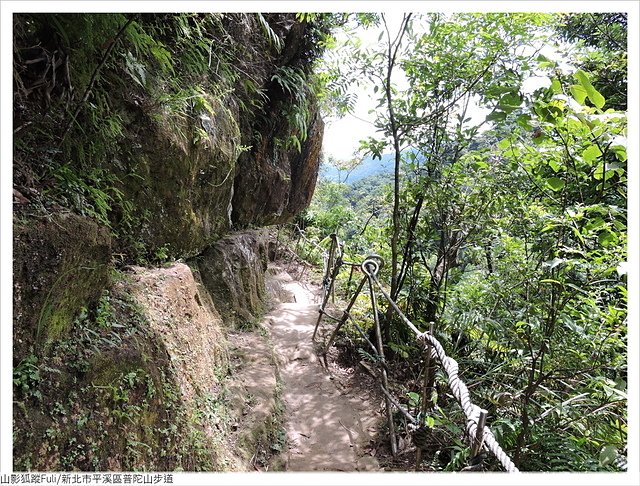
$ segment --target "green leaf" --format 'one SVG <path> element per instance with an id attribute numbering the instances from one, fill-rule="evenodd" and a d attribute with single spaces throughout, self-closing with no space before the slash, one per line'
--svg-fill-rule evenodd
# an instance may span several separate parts
<path id="1" fill-rule="evenodd" d="M 502 140 L 497 144 L 498 148 L 503 149 L 509 148 L 511 144 L 511 140 L 508 138 L 506 138 Z"/>
<path id="2" fill-rule="evenodd" d="M 536 111 L 541 118 L 546 122 L 557 124 L 559 119 L 563 117 L 563 107 L 557 104 L 549 103 L 537 107 Z"/>
<path id="3" fill-rule="evenodd" d="M 553 93 L 557 94 L 561 94 L 562 92 L 562 90 L 560 82 L 557 78 L 554 78 L 551 83 L 550 89 L 551 89 Z"/>
<path id="4" fill-rule="evenodd" d="M 593 174 L 594 179 L 599 181 L 604 179 L 605 182 L 615 176 L 616 172 L 622 169 L 615 169 L 603 168 L 600 164 L 596 169 Z"/>
<path id="5" fill-rule="evenodd" d="M 597 91 L 594 88 L 594 92 L 593 95 L 589 95 L 589 97 L 596 107 L 600 109 L 604 106 L 606 101 L 603 95 L 602 95 Z"/>
<path id="6" fill-rule="evenodd" d="M 598 236 L 598 243 L 604 247 L 607 247 L 618 243 L 618 237 L 615 233 L 608 229 L 603 230 Z"/>
<path id="7" fill-rule="evenodd" d="M 577 285 L 570 283 L 566 283 L 566 286 L 573 289 L 586 295 L 589 295 L 589 293 L 585 290 L 582 288 L 577 286 Z"/>
<path id="8" fill-rule="evenodd" d="M 538 63 L 540 68 L 545 69 L 543 68 L 550 67 L 555 67 L 556 63 L 545 56 L 541 54 L 535 59 Z"/>
<path id="9" fill-rule="evenodd" d="M 484 169 L 488 168 L 488 164 L 485 161 L 479 160 L 474 162 L 470 165 L 474 168 L 473 169 L 477 171 L 477 170 Z"/>
<path id="10" fill-rule="evenodd" d="M 420 403 L 420 397 L 418 393 L 412 392 L 408 392 L 407 395 L 409 398 L 409 406 L 411 407 L 415 407 L 419 405 Z"/>
<path id="11" fill-rule="evenodd" d="M 602 218 L 598 216 L 591 219 L 588 222 L 583 228 L 587 231 L 601 230 L 600 229 L 605 227 L 606 223 L 603 218 Z"/>
<path id="12" fill-rule="evenodd" d="M 575 77 L 586 92 L 588 97 L 595 106 L 600 109 L 604 106 L 605 102 L 605 98 L 594 88 L 589 79 L 587 73 L 582 70 L 578 70 L 575 74 Z"/>
<path id="13" fill-rule="evenodd" d="M 558 172 L 558 170 L 562 167 L 561 164 L 556 161 L 557 160 L 550 159 L 548 162 L 549 165 L 554 172 Z"/>
<path id="14" fill-rule="evenodd" d="M 573 85 L 569 87 L 572 96 L 579 104 L 584 105 L 585 100 L 587 96 L 587 91 L 580 85 Z"/>
<path id="15" fill-rule="evenodd" d="M 527 114 L 522 114 L 516 118 L 516 122 L 517 122 L 519 126 L 528 131 L 533 129 L 533 127 L 530 123 L 531 119 L 531 116 Z"/>
<path id="16" fill-rule="evenodd" d="M 507 113 L 500 111 L 494 111 L 486 117 L 486 121 L 504 121 L 506 118 Z"/>
<path id="17" fill-rule="evenodd" d="M 563 180 L 557 177 L 553 177 L 546 179 L 546 183 L 555 193 L 563 188 L 565 184 Z"/>
<path id="18" fill-rule="evenodd" d="M 582 156 L 586 162 L 593 162 L 594 160 L 602 155 L 602 151 L 600 149 L 597 145 L 590 145 L 589 147 L 582 152 Z"/>
<path id="19" fill-rule="evenodd" d="M 623 162 L 627 160 L 627 152 L 626 147 L 619 145 L 611 147 L 615 154 L 618 159 L 619 160 Z"/>
<path id="20" fill-rule="evenodd" d="M 601 450 L 599 457 L 599 462 L 601 466 L 605 466 L 613 463 L 617 456 L 617 449 L 615 445 L 605 445 Z"/>
<path id="21" fill-rule="evenodd" d="M 518 93 L 512 93 L 508 93 L 503 96 L 500 100 L 498 104 L 499 107 L 508 112 L 512 111 L 516 108 L 520 106 L 522 102 L 522 99 Z"/>

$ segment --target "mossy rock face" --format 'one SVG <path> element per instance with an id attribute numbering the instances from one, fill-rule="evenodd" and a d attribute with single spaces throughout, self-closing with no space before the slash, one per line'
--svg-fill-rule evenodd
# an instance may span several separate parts
<path id="1" fill-rule="evenodd" d="M 150 109 L 133 120 L 127 131 L 127 142 L 139 148 L 132 150 L 127 162 L 127 171 L 134 176 L 123 174 L 118 177 L 123 183 L 122 191 L 126 199 L 132 202 L 135 216 L 141 223 L 137 237 L 152 251 L 166 245 L 170 254 L 183 257 L 194 256 L 229 230 L 234 177 L 240 144 L 237 108 L 228 100 L 222 100 L 211 95 L 203 95 L 211 109 L 203 111 L 196 119 L 184 119 L 178 114 L 159 109 Z"/>
<path id="2" fill-rule="evenodd" d="M 219 316 L 210 313 L 186 265 L 179 264 L 167 269 L 135 268 L 109 290 L 108 312 L 89 312 L 74 321 L 72 331 L 65 337 L 54 341 L 49 352 L 42 356 L 31 355 L 14 370 L 14 470 L 148 471 L 169 470 L 205 471 L 243 468 L 224 441 L 226 408 L 224 388 L 227 374 L 225 340 L 221 330 Z"/>
<path id="3" fill-rule="evenodd" d="M 234 228 L 262 226 L 288 221 L 308 205 L 316 182 L 323 128 L 311 87 L 312 62 L 319 54 L 318 37 L 323 28 L 297 18 L 295 13 L 221 13 L 193 17 L 171 14 L 126 15 L 120 14 L 44 14 L 17 14 L 14 19 L 16 58 L 16 99 L 13 116 L 20 128 L 14 144 L 15 187 L 31 198 L 34 194 L 81 214 L 90 215 L 113 228 L 114 250 L 126 264 L 158 261 L 193 257 Z M 90 98 L 81 101 L 69 92 L 71 87 L 85 87 L 97 66 L 103 66 L 90 90 Z M 42 55 L 50 59 L 54 52 L 63 53 L 61 67 L 40 72 Z M 107 58 L 104 45 L 131 18 L 136 19 L 115 43 Z M 280 75 L 295 72 L 299 78 L 294 88 Z M 79 106 L 75 123 L 70 124 L 70 105 Z"/>
<path id="4" fill-rule="evenodd" d="M 284 148 L 279 140 L 287 138 L 289 128 L 285 119 L 278 120 L 278 131 L 274 133 L 266 129 L 261 138 L 262 143 L 253 147 L 249 153 L 242 154 L 239 160 L 239 169 L 236 175 L 232 217 L 235 224 L 241 227 L 253 224 L 264 225 L 280 224 L 288 222 L 309 205 L 314 191 L 319 167 L 324 128 L 324 123 L 318 113 L 314 112 L 311 116 L 308 137 L 301 146 L 301 150 Z"/>
<path id="5" fill-rule="evenodd" d="M 14 228 L 14 361 L 19 362 L 26 354 L 30 346 L 40 347 L 48 341 L 65 336 L 69 331 L 74 319 L 83 307 L 89 306 L 98 299 L 103 289 L 108 285 L 111 256 L 111 238 L 107 229 L 97 224 L 93 220 L 69 213 L 60 213 L 47 218 L 31 219 L 28 224 L 16 220 Z"/>
<path id="6" fill-rule="evenodd" d="M 267 238 L 267 230 L 250 230 L 229 235 L 218 241 L 190 263 L 198 268 L 203 284 L 213 299 L 215 306 L 222 316 L 225 324 L 230 327 L 251 327 L 258 317 L 264 312 L 266 305 L 265 275 L 268 263 Z"/>

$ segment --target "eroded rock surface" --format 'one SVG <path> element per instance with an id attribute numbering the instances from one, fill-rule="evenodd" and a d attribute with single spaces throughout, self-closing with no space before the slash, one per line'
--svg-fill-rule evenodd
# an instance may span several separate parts
<path id="1" fill-rule="evenodd" d="M 14 222 L 13 292 L 14 300 L 14 362 L 19 363 L 33 347 L 42 348 L 48 340 L 65 337 L 68 333 L 81 308 L 95 302 L 109 283 L 109 271 L 112 253 L 112 238 L 104 227 L 87 218 L 69 213 L 59 213 L 32 220 L 27 224 L 20 220 Z"/>
<path id="2" fill-rule="evenodd" d="M 194 266 L 198 268 L 203 283 L 228 327 L 250 327 L 265 310 L 266 291 L 264 278 L 268 261 L 268 232 L 264 230 L 249 230 L 249 231 L 234 233 L 219 240 L 193 261 Z"/>

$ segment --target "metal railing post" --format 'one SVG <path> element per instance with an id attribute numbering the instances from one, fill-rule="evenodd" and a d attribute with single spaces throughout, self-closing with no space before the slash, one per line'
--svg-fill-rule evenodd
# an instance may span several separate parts
<path id="1" fill-rule="evenodd" d="M 323 288 L 325 292 L 312 338 L 315 340 L 319 325 L 324 315 L 338 322 L 324 349 L 324 361 L 326 366 L 326 356 L 338 332 L 348 319 L 352 320 L 358 331 L 378 356 L 380 367 L 379 385 L 385 397 L 386 411 L 389 427 L 391 450 L 394 458 L 397 454 L 397 441 L 392 406 L 394 406 L 410 420 L 414 427 L 422 428 L 427 410 L 433 408 L 434 364 L 436 359 L 447 374 L 449 387 L 454 397 L 462 409 L 466 419 L 466 432 L 471 442 L 471 463 L 477 462 L 483 447 L 492 453 L 507 472 L 518 472 L 518 469 L 498 443 L 490 428 L 486 426 L 487 412 L 472 403 L 467 386 L 460 378 L 456 360 L 446 355 L 441 343 L 434 337 L 434 324 L 430 323 L 429 331 L 423 333 L 406 317 L 397 304 L 388 294 L 378 279 L 377 274 L 383 263 L 383 259 L 376 255 L 370 255 L 360 266 L 364 276 L 340 319 L 329 315 L 325 310 L 330 295 L 335 296 L 335 282 L 341 266 L 345 264 L 351 265 L 348 287 L 350 285 L 354 269 L 357 264 L 343 261 L 343 250 L 335 234 L 331 234 L 331 247 L 328 255 L 317 243 L 307 240 L 303 231 L 299 229 L 298 246 L 302 240 L 313 245 L 322 252 L 325 265 L 323 272 Z M 374 284 L 404 324 L 424 343 L 425 367 L 422 390 L 422 399 L 418 418 L 413 418 L 389 392 L 388 370 L 385 359 L 376 293 Z M 364 286 L 368 281 L 377 344 L 372 344 L 350 314 L 351 310 Z M 422 455 L 421 447 L 416 444 L 416 470 L 420 466 Z M 365 370 L 371 372 L 364 363 Z M 329 278 L 328 289 L 325 284 Z"/>
<path id="2" fill-rule="evenodd" d="M 319 315 L 317 320 L 312 338 L 312 340 L 315 340 L 318 328 L 323 316 L 324 310 L 328 302 L 329 296 L 330 295 L 335 282 L 335 280 L 340 269 L 341 263 L 340 259 L 335 264 L 330 280 L 329 287 L 324 296 L 323 301 L 319 310 Z"/>
<path id="3" fill-rule="evenodd" d="M 383 389 L 386 393 L 385 394 L 386 409 L 389 429 L 390 442 L 392 455 L 394 458 L 397 454 L 397 443 L 393 418 L 392 403 L 388 395 L 388 381 L 381 330 L 378 314 L 377 301 L 373 283 L 373 279 L 380 266 L 374 261 L 368 259 L 363 262 L 362 267 L 363 271 L 368 278 L 369 284 L 370 297 L 371 301 L 376 335 L 376 342 L 380 361 L 383 366 L 381 370 L 382 384 Z"/>
<path id="4" fill-rule="evenodd" d="M 420 406 L 420 414 L 421 424 L 423 423 L 427 410 L 433 408 L 432 398 L 433 372 L 431 350 L 431 344 L 428 342 L 424 349 L 423 353 L 425 365 L 424 366 L 423 387 L 422 398 Z M 422 461 L 422 450 L 420 447 L 416 447 L 416 470 L 417 472 Z M 434 327 L 434 323 L 430 323 L 429 333 L 433 336 Z"/>

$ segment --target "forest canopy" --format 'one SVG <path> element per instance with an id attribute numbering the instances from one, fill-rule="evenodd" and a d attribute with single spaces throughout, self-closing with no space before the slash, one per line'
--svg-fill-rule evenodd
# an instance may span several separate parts
<path id="1" fill-rule="evenodd" d="M 335 231 L 344 241 L 349 260 L 361 261 L 368 253 L 377 253 L 388 263 L 380 272 L 390 284 L 389 294 L 423 333 L 434 322 L 436 335 L 449 346 L 474 394 L 490 412 L 491 428 L 521 470 L 554 471 L 619 470 L 626 467 L 627 399 L 627 16 L 622 13 L 538 14 L 519 13 L 445 14 L 405 14 L 400 22 L 385 15 L 355 15 L 344 25 L 348 32 L 336 35 L 319 71 L 326 84 L 327 113 L 346 114 L 354 112 L 359 92 L 373 93 L 375 108 L 370 112 L 377 134 L 362 142 L 356 160 L 331 160 L 334 168 L 347 172 L 365 156 L 395 160 L 395 174 L 377 174 L 350 184 L 321 178 L 311 206 L 299 222 L 308 235 L 322 238 Z M 388 311 L 381 322 L 386 351 L 391 359 L 410 364 L 400 367 L 406 396 L 416 398 L 420 348 L 398 319 Z M 452 430 L 451 410 L 443 390 L 426 420 Z M 361 337 L 347 327 L 341 341 L 356 354 L 367 348 Z M 363 43 L 357 32 L 379 32 L 376 44 Z M 450 454 L 440 466 L 455 471 L 456 454 Z M 365 327 L 371 316 L 363 308 L 360 323 Z"/>

